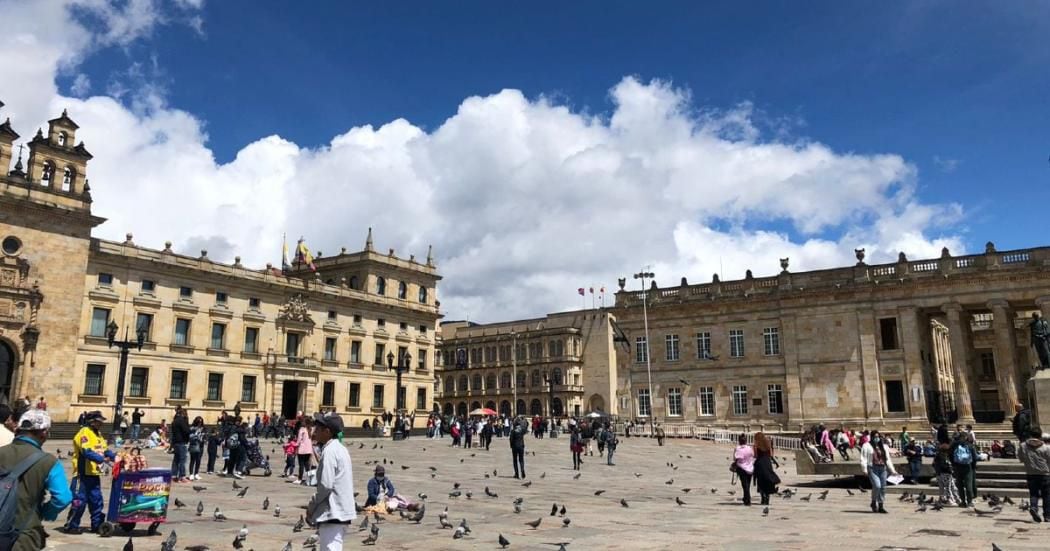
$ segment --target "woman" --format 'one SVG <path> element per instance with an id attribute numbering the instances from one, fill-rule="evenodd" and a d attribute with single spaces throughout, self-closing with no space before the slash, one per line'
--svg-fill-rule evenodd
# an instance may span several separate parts
<path id="1" fill-rule="evenodd" d="M 125 438 L 126 433 L 129 425 L 129 419 L 128 414 L 125 410 L 122 415 L 121 420 L 119 425 L 121 438 Z"/>
<path id="2" fill-rule="evenodd" d="M 189 480 L 200 480 L 199 474 L 206 438 L 204 422 L 202 416 L 196 416 L 190 427 L 190 434 L 188 447 L 189 455 Z"/>
<path id="3" fill-rule="evenodd" d="M 820 428 L 820 446 L 824 455 L 829 458 L 830 461 L 834 461 L 834 454 L 835 448 L 832 441 L 829 430 L 825 426 L 821 425 Z"/>
<path id="4" fill-rule="evenodd" d="M 298 464 L 298 479 L 300 484 L 305 484 L 305 473 L 310 470 L 314 450 L 308 426 L 308 420 L 301 417 L 296 427 L 297 438 L 296 436 Z"/>
<path id="5" fill-rule="evenodd" d="M 869 441 L 862 445 L 860 462 L 863 472 L 868 476 L 872 486 L 871 497 L 871 512 L 887 513 L 884 504 L 886 487 L 888 474 L 896 474 L 889 449 L 879 431 L 874 430 L 869 433 Z"/>
<path id="6" fill-rule="evenodd" d="M 570 421 L 570 449 L 573 459 L 573 470 L 580 470 L 581 458 L 581 454 L 583 450 L 582 436 L 578 427 Z"/>
<path id="7" fill-rule="evenodd" d="M 754 438 L 754 449 L 755 457 L 753 471 L 757 487 L 761 496 L 761 505 L 769 505 L 769 495 L 777 493 L 777 486 L 780 482 L 780 478 L 776 473 L 774 467 L 779 468 L 779 464 L 776 460 L 772 443 L 762 432 L 757 432 Z"/>
<path id="8" fill-rule="evenodd" d="M 745 506 L 751 506 L 751 497 L 750 488 L 754 471 L 755 455 L 754 449 L 750 446 L 746 444 L 746 434 L 740 434 L 738 438 L 738 445 L 734 452 L 734 460 L 732 464 L 732 469 L 736 474 L 740 481 L 743 492 L 743 502 Z"/>

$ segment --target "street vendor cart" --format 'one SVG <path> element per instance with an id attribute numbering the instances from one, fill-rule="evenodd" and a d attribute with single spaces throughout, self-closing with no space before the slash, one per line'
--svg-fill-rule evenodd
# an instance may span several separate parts
<path id="1" fill-rule="evenodd" d="M 171 483 L 171 474 L 169 469 L 147 469 L 138 471 L 121 470 L 115 474 L 110 494 L 108 511 L 106 521 L 100 526 L 100 535 L 105 536 L 112 536 L 117 526 L 127 535 L 134 529 L 137 523 L 149 523 L 148 532 L 151 536 L 157 533 L 157 527 L 166 520 Z"/>

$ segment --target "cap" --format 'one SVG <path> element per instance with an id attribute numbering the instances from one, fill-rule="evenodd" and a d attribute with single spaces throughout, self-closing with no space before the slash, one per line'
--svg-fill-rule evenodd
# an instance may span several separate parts
<path id="1" fill-rule="evenodd" d="M 105 421 L 107 420 L 104 416 L 101 411 L 97 410 L 88 412 L 85 416 L 85 422 L 100 421 Z"/>
<path id="2" fill-rule="evenodd" d="M 330 429 L 334 433 L 338 433 L 343 431 L 344 427 L 343 421 L 337 414 L 331 413 L 325 414 L 315 413 L 313 417 L 314 422 Z"/>
<path id="3" fill-rule="evenodd" d="M 385 475 L 385 468 L 381 465 L 377 465 L 374 471 L 375 476 L 376 475 Z"/>
<path id="4" fill-rule="evenodd" d="M 32 409 L 26 411 L 21 417 L 18 424 L 17 430 L 31 431 L 46 430 L 50 428 L 51 424 L 51 420 L 49 414 L 44 410 Z"/>

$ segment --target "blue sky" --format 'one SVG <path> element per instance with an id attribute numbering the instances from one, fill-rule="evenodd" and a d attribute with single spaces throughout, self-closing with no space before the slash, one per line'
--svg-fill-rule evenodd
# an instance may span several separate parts
<path id="1" fill-rule="evenodd" d="M 473 95 L 492 101 L 502 89 L 520 90 L 529 107 L 546 100 L 583 118 L 597 116 L 609 128 L 623 99 L 613 90 L 628 76 L 647 86 L 658 81 L 684 98 L 677 109 L 688 120 L 728 117 L 744 106 L 749 128 L 761 133 L 745 140 L 752 145 L 818 143 L 834 152 L 835 158 L 897 156 L 908 166 L 889 179 L 912 186 L 903 197 L 887 186 L 879 191 L 889 202 L 947 209 L 944 223 L 927 220 L 915 228 L 927 252 L 945 241 L 975 252 L 990 238 L 1002 249 L 1050 244 L 1043 236 L 1050 186 L 1050 4 L 1034 2 L 651 2 L 404 2 L 319 2 L 306 10 L 298 3 L 182 0 L 156 3 L 156 17 L 132 39 L 97 40 L 54 71 L 60 95 L 70 98 L 114 97 L 138 116 L 155 121 L 160 110 L 189 114 L 207 137 L 200 140 L 220 172 L 251 144 L 275 135 L 304 151 L 322 151 L 353 128 L 405 119 L 413 130 L 435 139 Z M 796 217 L 782 212 L 754 214 L 761 206 L 744 214 L 684 213 L 678 227 L 693 222 L 717 231 L 778 232 L 795 245 L 826 239 L 844 251 L 886 219 L 883 210 L 857 211 L 813 231 Z M 116 26 L 111 13 L 76 8 L 75 20 L 94 36 L 108 36 Z M 399 245 L 419 247 L 429 236 L 387 228 Z M 651 259 L 676 269 L 701 268 L 683 260 L 680 254 Z M 458 242 L 445 244 L 453 262 L 470 256 L 471 247 Z M 808 268 L 839 260 L 842 255 L 808 257 Z M 794 192 L 790 186 L 760 196 L 769 203 Z M 481 282 L 461 291 L 484 303 Z M 617 266 L 591 276 L 610 285 Z M 135 107 L 144 89 L 156 102 Z M 880 238 L 888 258 L 894 240 Z M 840 201 L 826 205 L 829 210 L 850 208 Z M 114 3 L 127 16 L 127 2 Z M 777 251 L 755 251 L 771 259 Z M 820 192 L 802 201 L 820 201 Z"/>

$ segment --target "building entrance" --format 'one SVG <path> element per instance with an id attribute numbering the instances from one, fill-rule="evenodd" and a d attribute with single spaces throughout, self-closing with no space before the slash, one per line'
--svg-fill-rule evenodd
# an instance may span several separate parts
<path id="1" fill-rule="evenodd" d="M 287 419 L 291 420 L 295 419 L 298 412 L 302 410 L 302 402 L 304 385 L 304 381 L 297 381 L 290 380 L 282 382 L 282 397 L 281 414 Z"/>
<path id="2" fill-rule="evenodd" d="M 14 372 L 16 367 L 17 357 L 13 349 L 6 343 L 0 340 L 0 403 L 10 403 L 13 397 L 11 385 L 14 379 Z"/>

